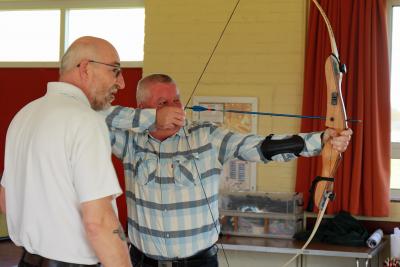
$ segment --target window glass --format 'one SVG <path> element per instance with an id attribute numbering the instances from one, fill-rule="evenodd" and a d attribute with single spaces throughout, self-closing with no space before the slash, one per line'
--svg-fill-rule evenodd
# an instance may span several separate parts
<path id="1" fill-rule="evenodd" d="M 391 66 L 391 119 L 392 117 L 391 125 L 392 129 L 391 130 L 392 154 L 391 165 L 391 183 L 390 185 L 392 189 L 400 189 L 400 7 L 398 6 L 393 7 L 392 19 L 392 23 Z"/>
<path id="2" fill-rule="evenodd" d="M 60 35 L 60 10 L 31 10 L 29 11 L 0 11 L 0 61 L 24 61 L 28 62 L 33 61 L 59 61 Z"/>
<path id="3" fill-rule="evenodd" d="M 144 8 L 131 8 L 127 9 L 73 9 L 69 10 L 68 15 L 66 43 L 67 48 L 73 41 L 82 36 L 89 35 L 103 38 L 111 42 L 116 48 L 120 56 L 121 61 L 143 61 L 144 30 Z"/>
<path id="4" fill-rule="evenodd" d="M 393 10 L 392 36 L 392 44 L 391 67 L 391 99 L 392 119 L 391 142 L 400 142 L 400 7 L 394 7 Z"/>
<path id="5" fill-rule="evenodd" d="M 391 178 L 392 176 L 390 187 L 393 189 L 400 189 L 400 159 L 391 159 Z"/>

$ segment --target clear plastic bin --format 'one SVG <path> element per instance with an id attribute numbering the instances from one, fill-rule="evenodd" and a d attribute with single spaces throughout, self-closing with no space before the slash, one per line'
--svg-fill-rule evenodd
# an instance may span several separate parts
<path id="1" fill-rule="evenodd" d="M 221 231 L 224 234 L 264 237 L 287 238 L 292 238 L 295 233 L 302 230 L 303 220 L 303 199 L 302 194 L 296 193 L 276 193 L 254 192 L 231 192 L 227 193 L 221 193 L 219 202 Z"/>

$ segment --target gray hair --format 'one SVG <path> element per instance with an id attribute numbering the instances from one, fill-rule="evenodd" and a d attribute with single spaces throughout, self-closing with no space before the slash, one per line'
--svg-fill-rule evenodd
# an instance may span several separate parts
<path id="1" fill-rule="evenodd" d="M 137 104 L 139 104 L 145 102 L 150 97 L 149 90 L 148 91 L 149 86 L 155 83 L 176 84 L 174 80 L 169 76 L 165 74 L 152 74 L 143 78 L 138 82 L 136 94 L 136 98 Z"/>
<path id="2" fill-rule="evenodd" d="M 69 71 L 77 66 L 81 60 L 85 59 L 94 58 L 97 53 L 98 55 L 98 45 L 92 42 L 93 39 L 98 39 L 100 38 L 88 37 L 81 37 L 70 46 L 62 57 L 59 72 L 60 76 L 64 73 Z"/>

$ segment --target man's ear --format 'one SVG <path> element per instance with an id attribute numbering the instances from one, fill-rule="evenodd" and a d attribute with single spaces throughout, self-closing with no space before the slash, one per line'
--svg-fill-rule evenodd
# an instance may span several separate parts
<path id="1" fill-rule="evenodd" d="M 86 80 L 87 80 L 89 75 L 88 68 L 89 61 L 87 60 L 82 60 L 77 66 L 79 70 L 79 74 L 81 78 L 81 79 Z"/>

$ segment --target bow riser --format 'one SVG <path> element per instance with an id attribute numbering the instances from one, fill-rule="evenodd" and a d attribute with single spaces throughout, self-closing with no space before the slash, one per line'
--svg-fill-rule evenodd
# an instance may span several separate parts
<path id="1" fill-rule="evenodd" d="M 325 72 L 327 88 L 327 103 L 326 120 L 325 127 L 335 129 L 339 132 L 343 131 L 343 130 L 348 128 L 346 111 L 341 91 L 341 84 L 343 75 L 339 68 L 339 63 L 336 56 L 330 55 L 325 62 Z"/>
<path id="2" fill-rule="evenodd" d="M 337 59 L 333 54 L 326 59 L 325 66 L 325 72 L 327 88 L 327 111 L 326 116 L 327 118 L 325 127 L 334 129 L 339 133 L 345 129 L 347 129 L 347 118 L 344 104 L 341 91 L 341 83 L 343 74 L 341 72 L 339 68 L 339 63 Z M 322 177 L 333 178 L 335 174 L 341 159 L 341 153 L 333 149 L 333 148 L 329 141 L 325 144 L 321 153 L 322 159 L 322 170 L 321 175 Z M 315 187 L 314 204 L 320 209 L 323 207 L 327 198 L 333 191 L 333 181 L 319 181 Z"/>
<path id="3" fill-rule="evenodd" d="M 322 170 L 321 175 L 323 177 L 329 178 L 333 178 L 339 165 L 341 158 L 341 154 L 334 150 L 331 144 L 327 143 L 324 147 L 321 153 L 322 161 L 323 166 L 328 166 Z M 314 194 L 314 204 L 320 211 L 329 197 L 334 195 L 330 194 L 333 192 L 334 182 L 332 181 L 319 181 L 316 186 Z"/>

